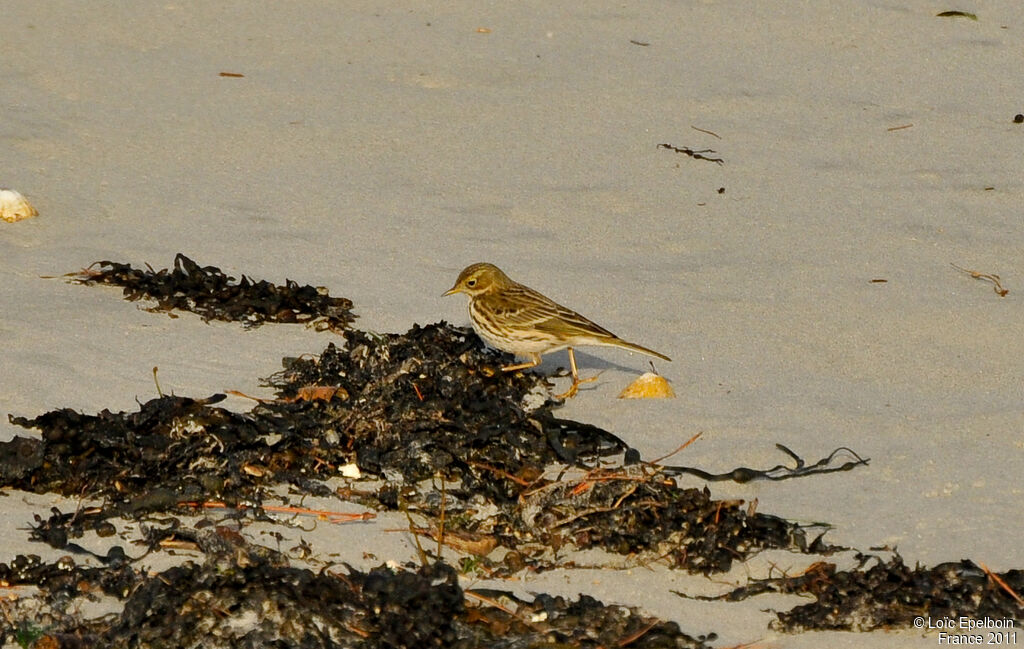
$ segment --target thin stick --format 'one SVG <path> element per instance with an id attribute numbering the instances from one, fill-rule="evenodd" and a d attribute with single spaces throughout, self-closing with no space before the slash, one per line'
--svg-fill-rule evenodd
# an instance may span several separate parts
<path id="1" fill-rule="evenodd" d="M 400 509 L 405 515 L 409 524 L 408 531 L 412 533 L 421 563 L 421 565 L 425 567 L 429 565 L 428 556 L 421 546 L 418 533 L 416 531 L 416 527 L 407 508 L 403 504 Z"/>
<path id="2" fill-rule="evenodd" d="M 438 560 L 442 560 L 442 549 L 444 541 L 445 525 L 445 512 L 446 490 L 446 482 L 442 473 L 441 478 L 441 499 L 440 510 L 439 531 L 437 541 L 437 556 Z"/>
<path id="3" fill-rule="evenodd" d="M 980 566 L 990 579 L 991 579 L 1009 594 L 1020 606 L 1024 607 L 1024 599 L 1009 586 L 1006 582 L 993 572 L 983 563 L 978 562 Z"/>
<path id="4" fill-rule="evenodd" d="M 466 464 L 485 470 L 490 471 L 501 477 L 508 479 L 524 487 L 532 486 L 533 482 L 522 479 L 507 472 L 499 468 L 480 462 L 469 460 Z"/>
<path id="5" fill-rule="evenodd" d="M 693 436 L 686 442 L 668 454 L 651 461 L 647 464 L 655 465 L 668 458 L 680 452 L 699 438 L 702 434 L 702 431 Z"/>
<path id="6" fill-rule="evenodd" d="M 723 139 L 717 133 L 691 125 L 691 128 L 695 130 L 703 133 L 708 134 L 718 139 Z"/>
<path id="7" fill-rule="evenodd" d="M 326 510 L 314 510 L 300 507 L 264 505 L 260 508 L 267 512 L 284 513 L 315 516 L 319 519 L 338 524 L 346 522 L 365 521 L 376 518 L 376 514 L 369 512 L 358 514 L 343 513 Z M 201 502 L 187 501 L 178 503 L 179 505 L 195 507 L 206 509 L 228 509 L 247 510 L 251 508 L 243 504 L 231 506 L 219 501 L 207 501 Z"/>
<path id="8" fill-rule="evenodd" d="M 659 624 L 660 620 L 655 620 L 633 634 L 624 638 L 617 643 L 617 647 L 624 647 L 634 642 L 646 634 L 652 629 Z"/>

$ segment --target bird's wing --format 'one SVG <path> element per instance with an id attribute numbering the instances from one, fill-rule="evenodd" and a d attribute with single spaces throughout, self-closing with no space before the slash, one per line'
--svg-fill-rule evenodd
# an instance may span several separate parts
<path id="1" fill-rule="evenodd" d="M 513 300 L 499 306 L 502 311 L 502 315 L 513 327 L 534 328 L 542 332 L 555 334 L 560 337 L 584 336 L 618 338 L 613 333 L 572 310 L 557 303 L 537 292 L 525 287 L 516 287 Z"/>

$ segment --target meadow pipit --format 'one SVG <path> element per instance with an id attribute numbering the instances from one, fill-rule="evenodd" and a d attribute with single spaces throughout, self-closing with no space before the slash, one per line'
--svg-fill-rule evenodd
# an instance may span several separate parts
<path id="1" fill-rule="evenodd" d="M 584 345 L 612 346 L 639 352 L 670 361 L 667 356 L 639 345 L 622 340 L 612 333 L 572 310 L 558 304 L 538 292 L 511 279 L 497 267 L 488 263 L 476 263 L 465 268 L 445 296 L 460 292 L 469 295 L 469 312 L 474 329 L 483 340 L 495 348 L 528 358 L 528 362 L 502 367 L 503 372 L 536 367 L 542 360 L 540 355 L 568 348 L 573 383 L 568 391 L 555 397 L 561 399 L 574 397 L 580 384 L 595 380 L 597 376 L 584 380 L 579 379 L 573 347 Z"/>

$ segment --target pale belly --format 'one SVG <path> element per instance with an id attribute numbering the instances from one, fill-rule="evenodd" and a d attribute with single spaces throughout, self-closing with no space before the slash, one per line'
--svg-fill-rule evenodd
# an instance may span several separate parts
<path id="1" fill-rule="evenodd" d="M 490 346 L 500 350 L 523 356 L 535 354 L 542 354 L 562 349 L 567 345 L 557 346 L 552 346 L 551 341 L 534 341 L 523 339 L 512 341 L 495 337 L 491 332 L 473 322 L 473 328 L 483 341 Z"/>

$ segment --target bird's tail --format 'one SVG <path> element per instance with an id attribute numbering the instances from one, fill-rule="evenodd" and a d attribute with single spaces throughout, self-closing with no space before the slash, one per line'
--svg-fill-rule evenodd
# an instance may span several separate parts
<path id="1" fill-rule="evenodd" d="M 619 339 L 616 339 L 612 344 L 622 348 L 652 356 L 671 362 L 671 359 L 665 355 L 640 345 Z"/>

